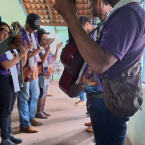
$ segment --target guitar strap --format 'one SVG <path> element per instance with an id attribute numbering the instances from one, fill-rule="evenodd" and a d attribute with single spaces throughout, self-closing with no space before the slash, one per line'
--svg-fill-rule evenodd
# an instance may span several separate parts
<path id="1" fill-rule="evenodd" d="M 10 68 L 11 76 L 12 74 L 12 79 L 14 87 L 14 92 L 16 92 L 20 91 L 20 88 L 18 78 L 17 68 L 15 64 L 14 66 Z M 9 60 L 12 60 L 14 57 L 12 53 L 10 52 L 12 51 L 8 51 L 7 50 L 6 55 Z M 17 54 L 18 55 L 17 51 L 16 50 L 12 50 Z"/>

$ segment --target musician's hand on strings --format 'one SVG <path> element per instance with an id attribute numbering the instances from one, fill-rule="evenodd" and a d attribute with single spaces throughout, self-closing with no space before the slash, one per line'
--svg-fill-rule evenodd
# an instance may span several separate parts
<path id="1" fill-rule="evenodd" d="M 59 42 L 61 43 L 57 44 L 56 49 L 58 50 L 62 47 L 63 43 L 64 42 Z"/>
<path id="2" fill-rule="evenodd" d="M 9 50 L 16 49 L 20 49 L 20 48 L 22 44 L 22 36 L 20 35 L 16 35 L 15 34 L 14 39 L 11 45 L 8 47 L 7 52 Z"/>
<path id="3" fill-rule="evenodd" d="M 74 4 L 74 0 L 55 0 L 55 4 L 53 6 L 58 13 L 67 21 L 65 22 L 69 21 L 73 21 L 72 18 L 76 18 L 76 10 L 77 12 L 76 6 L 77 8 L 76 1 Z"/>
<path id="4" fill-rule="evenodd" d="M 21 47 L 22 43 L 22 36 L 20 35 L 14 35 L 14 39 L 12 43 L 15 47 L 15 49 L 19 49 Z"/>
<path id="5" fill-rule="evenodd" d="M 6 51 L 14 49 L 20 49 L 20 48 L 22 45 L 22 36 L 20 35 L 16 35 L 15 34 L 14 39 L 12 43 L 7 49 Z"/>

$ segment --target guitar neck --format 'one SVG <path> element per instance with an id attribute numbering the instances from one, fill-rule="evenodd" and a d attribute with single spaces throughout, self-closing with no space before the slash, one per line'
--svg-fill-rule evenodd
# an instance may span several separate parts
<path id="1" fill-rule="evenodd" d="M 13 40 L 14 36 L 12 35 L 8 36 L 7 38 L 0 42 L 0 55 L 2 55 L 7 49 L 11 44 Z"/>
<path id="2" fill-rule="evenodd" d="M 69 42 L 75 42 L 75 41 L 68 27 L 68 30 Z M 76 1 L 77 0 L 73 0 L 75 4 Z"/>

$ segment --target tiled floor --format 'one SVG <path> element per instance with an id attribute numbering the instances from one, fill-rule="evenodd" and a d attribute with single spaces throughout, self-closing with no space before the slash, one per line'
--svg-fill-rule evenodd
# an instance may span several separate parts
<path id="1" fill-rule="evenodd" d="M 24 139 L 22 145 L 95 145 L 92 142 L 93 137 L 93 133 L 88 133 L 85 131 L 86 127 L 84 126 L 84 122 L 89 120 L 85 113 L 86 112 L 86 108 L 85 106 L 81 107 L 78 107 L 74 106 L 74 103 L 79 100 L 76 98 L 72 99 L 68 97 L 59 89 L 58 85 L 58 81 L 54 81 L 53 83 L 52 81 L 50 88 L 50 92 L 55 96 L 51 97 L 47 97 L 46 104 L 46 111 L 50 113 L 51 115 L 52 116 L 47 119 L 38 119 L 38 120 L 43 122 L 43 125 L 38 127 L 39 131 L 38 133 L 28 133 L 20 132 L 19 129 L 18 113 L 16 105 L 15 106 L 12 116 L 12 121 L 13 133 L 16 137 L 20 137 Z M 130 145 L 128 139 L 126 145 Z"/>

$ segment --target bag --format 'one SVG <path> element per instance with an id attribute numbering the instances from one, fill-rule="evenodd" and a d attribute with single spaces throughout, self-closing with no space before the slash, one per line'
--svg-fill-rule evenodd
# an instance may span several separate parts
<path id="1" fill-rule="evenodd" d="M 143 101 L 143 96 L 142 98 L 143 92 L 142 92 L 141 73 L 141 62 L 139 61 L 133 65 L 119 74 L 119 75 L 112 79 L 106 78 L 102 78 L 102 81 L 104 89 L 104 101 L 108 110 L 117 116 L 121 118 L 132 116 L 140 109 Z"/>

